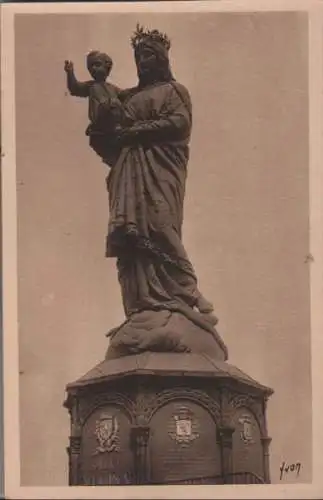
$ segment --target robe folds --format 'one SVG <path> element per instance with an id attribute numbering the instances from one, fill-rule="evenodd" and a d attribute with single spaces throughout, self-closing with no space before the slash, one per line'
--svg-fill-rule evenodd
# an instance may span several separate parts
<path id="1" fill-rule="evenodd" d="M 106 250 L 106 257 L 117 257 L 118 274 L 126 317 L 131 316 L 135 312 L 150 309 L 184 310 L 194 308 L 198 297 L 197 280 L 192 266 L 184 248 L 181 237 L 183 218 L 183 209 L 189 152 L 189 145 L 192 123 L 192 113 L 190 97 L 185 87 L 175 81 L 171 81 L 142 88 L 138 87 L 124 92 L 123 103 L 129 126 L 124 129 L 119 142 L 107 141 L 105 152 L 111 167 L 107 182 L 109 197 L 109 220 Z"/>

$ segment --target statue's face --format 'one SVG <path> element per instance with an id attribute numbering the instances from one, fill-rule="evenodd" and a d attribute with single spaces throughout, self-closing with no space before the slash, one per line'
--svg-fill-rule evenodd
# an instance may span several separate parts
<path id="1" fill-rule="evenodd" d="M 152 73 L 156 71 L 157 65 L 157 59 L 156 55 L 153 50 L 147 47 L 142 49 L 138 51 L 136 58 L 137 69 L 139 77 L 145 76 Z"/>
<path id="2" fill-rule="evenodd" d="M 110 65 L 108 65 L 107 61 L 106 61 L 101 58 L 93 58 L 88 61 L 88 69 L 93 79 L 97 81 L 104 81 L 107 77 L 109 75 L 110 69 Z"/>

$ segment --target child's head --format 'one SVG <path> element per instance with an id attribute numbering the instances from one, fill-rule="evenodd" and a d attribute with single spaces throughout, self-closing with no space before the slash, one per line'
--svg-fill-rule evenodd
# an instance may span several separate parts
<path id="1" fill-rule="evenodd" d="M 97 81 L 105 81 L 109 75 L 111 71 L 112 67 L 112 59 L 106 54 L 99 51 L 91 51 L 87 56 L 87 67 L 93 79 Z"/>

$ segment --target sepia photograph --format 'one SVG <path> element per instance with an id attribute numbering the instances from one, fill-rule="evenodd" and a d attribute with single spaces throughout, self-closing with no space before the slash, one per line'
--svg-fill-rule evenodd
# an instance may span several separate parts
<path id="1" fill-rule="evenodd" d="M 321 446 L 319 434 L 315 440 L 314 365 L 320 369 L 313 345 L 319 335 L 319 296 L 322 271 L 319 241 L 321 184 L 319 103 L 321 75 L 321 66 L 323 19 L 315 2 L 302 2 L 302 7 L 253 8 L 246 2 L 221 8 L 222 2 L 170 2 L 153 2 L 145 4 L 6 5 L 2 12 L 2 164 L 5 410 L 5 471 L 10 498 L 96 498 L 218 497 L 237 498 L 295 498 L 294 494 L 317 498 L 323 488 L 314 490 L 314 445 Z"/>

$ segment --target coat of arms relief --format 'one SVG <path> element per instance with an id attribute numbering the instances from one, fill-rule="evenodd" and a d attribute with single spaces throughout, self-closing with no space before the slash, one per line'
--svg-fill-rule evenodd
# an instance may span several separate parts
<path id="1" fill-rule="evenodd" d="M 118 434 L 119 428 L 118 421 L 116 416 L 108 413 L 102 413 L 99 418 L 96 422 L 95 433 L 98 444 L 96 448 L 95 454 L 110 452 L 114 452 L 119 451 L 119 438 Z"/>
<path id="2" fill-rule="evenodd" d="M 254 439 L 253 434 L 254 434 L 253 429 L 253 422 L 250 416 L 248 415 L 243 415 L 239 420 L 240 425 L 241 423 L 240 433 L 240 437 L 245 444 L 252 444 L 254 443 Z"/>
<path id="3" fill-rule="evenodd" d="M 175 425 L 175 431 L 171 431 L 169 434 L 171 438 L 181 445 L 188 445 L 200 436 L 197 431 L 198 424 L 193 414 L 189 408 L 182 406 L 173 417 Z"/>

